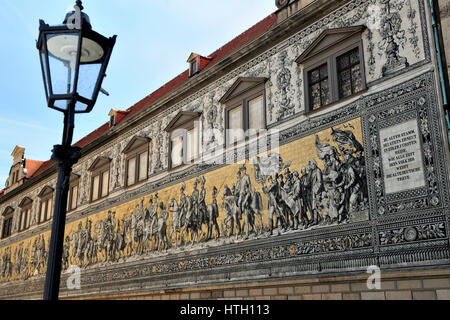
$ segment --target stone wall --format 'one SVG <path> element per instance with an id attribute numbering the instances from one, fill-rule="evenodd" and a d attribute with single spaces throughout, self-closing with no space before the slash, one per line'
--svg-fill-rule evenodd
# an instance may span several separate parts
<path id="1" fill-rule="evenodd" d="M 228 284 L 217 286 L 193 287 L 179 289 L 161 290 L 150 292 L 138 292 L 130 294 L 110 295 L 96 295 L 87 297 L 91 299 L 107 300 L 111 299 L 124 300 L 450 300 L 450 269 L 443 269 L 398 271 L 391 271 L 381 272 L 381 289 L 368 290 L 367 284 L 368 274 L 310 277 L 304 277 L 296 279 L 265 281 L 248 283 Z M 82 296 L 68 299 L 84 299 Z"/>

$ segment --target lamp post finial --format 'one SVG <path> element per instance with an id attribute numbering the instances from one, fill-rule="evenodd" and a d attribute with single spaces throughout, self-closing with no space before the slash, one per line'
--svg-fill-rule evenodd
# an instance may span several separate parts
<path id="1" fill-rule="evenodd" d="M 82 4 L 82 1 L 81 0 L 77 0 L 76 3 L 76 7 L 77 5 L 80 9 L 81 10 L 85 9 L 84 8 Z"/>

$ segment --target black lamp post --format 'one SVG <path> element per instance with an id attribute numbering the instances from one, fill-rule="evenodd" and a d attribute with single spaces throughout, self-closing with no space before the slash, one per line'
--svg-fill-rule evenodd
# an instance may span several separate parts
<path id="1" fill-rule="evenodd" d="M 81 156 L 80 148 L 71 146 L 74 126 L 74 114 L 79 113 L 87 113 L 91 111 L 97 99 L 116 38 L 117 37 L 107 38 L 92 30 L 89 18 L 82 10 L 82 2 L 77 0 L 73 12 L 68 13 L 62 25 L 50 26 L 40 19 L 40 32 L 37 47 L 39 51 L 46 96 L 49 107 L 64 113 L 64 131 L 61 145 L 55 145 L 52 151 L 52 160 L 58 164 L 58 175 L 55 204 L 44 293 L 44 300 L 57 300 L 59 292 L 66 214 L 66 210 L 70 176 L 73 164 L 77 162 Z"/>

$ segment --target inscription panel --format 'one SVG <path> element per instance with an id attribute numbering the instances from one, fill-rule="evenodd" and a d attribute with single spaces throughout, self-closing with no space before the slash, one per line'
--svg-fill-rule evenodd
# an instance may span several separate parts
<path id="1" fill-rule="evenodd" d="M 386 194 L 390 194 L 413 189 L 420 188 L 425 186 L 425 181 L 423 163 L 420 144 L 418 124 L 416 118 L 406 122 L 380 130 L 380 138 L 382 149 L 382 161 Z"/>

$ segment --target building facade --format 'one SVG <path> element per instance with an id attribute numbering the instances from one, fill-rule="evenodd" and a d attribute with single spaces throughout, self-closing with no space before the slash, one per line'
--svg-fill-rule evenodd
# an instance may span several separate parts
<path id="1" fill-rule="evenodd" d="M 70 185 L 60 298 L 96 299 L 196 299 L 239 298 L 320 299 L 450 299 L 449 192 L 449 146 L 445 98 L 448 79 L 445 63 L 444 30 L 435 33 L 435 13 L 432 0 L 306 0 L 294 1 L 276 1 L 278 10 L 209 56 L 193 53 L 188 57 L 189 69 L 127 110 L 110 110 L 109 121 L 74 145 L 81 147 L 83 156 L 74 167 Z M 13 151 L 14 163 L 6 187 L 0 194 L 2 238 L 0 242 L 0 299 L 38 299 L 42 298 L 57 170 L 52 161 L 40 162 L 24 159 L 24 148 L 18 147 Z M 368 271 L 381 269 L 381 287 L 368 287 Z M 16 166 L 22 172 L 16 177 Z"/>

